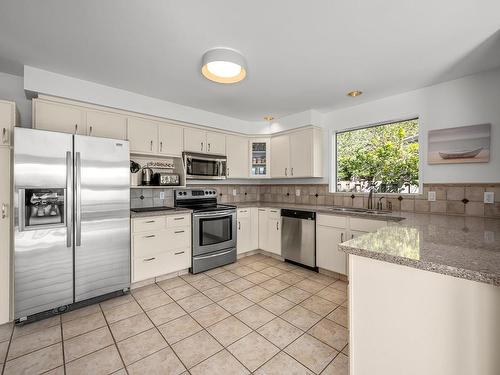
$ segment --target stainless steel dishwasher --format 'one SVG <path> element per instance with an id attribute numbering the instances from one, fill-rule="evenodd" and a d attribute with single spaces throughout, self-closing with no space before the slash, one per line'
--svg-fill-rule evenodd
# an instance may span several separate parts
<path id="1" fill-rule="evenodd" d="M 282 224 L 282 232 L 281 236 L 282 256 L 287 260 L 312 268 L 316 269 L 316 232 L 315 228 L 316 212 L 283 209 L 281 210 Z"/>

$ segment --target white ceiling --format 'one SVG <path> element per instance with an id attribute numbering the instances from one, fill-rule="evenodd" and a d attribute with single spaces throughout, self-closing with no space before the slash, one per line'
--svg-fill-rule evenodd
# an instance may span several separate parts
<path id="1" fill-rule="evenodd" d="M 245 120 L 262 120 L 263 115 L 272 114 L 277 117 L 310 109 L 327 111 L 406 91 L 500 66 L 500 0 L 313 0 L 254 0 L 250 1 L 234 0 L 147 0 L 49 0 L 39 1 L 17 0 L 0 0 L 0 71 L 15 73 L 21 71 L 24 64 Z M 219 85 L 204 79 L 199 72 L 202 55 L 206 50 L 218 46 L 227 46 L 241 51 L 248 63 L 248 78 L 236 85 Z M 366 95 L 354 99 L 346 97 L 345 92 L 360 88 Z"/>

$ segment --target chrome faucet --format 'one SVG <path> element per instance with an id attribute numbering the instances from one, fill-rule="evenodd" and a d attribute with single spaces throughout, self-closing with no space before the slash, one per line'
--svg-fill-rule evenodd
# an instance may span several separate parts
<path id="1" fill-rule="evenodd" d="M 368 197 L 367 208 L 368 209 L 373 209 L 373 199 L 374 187 L 372 186 L 371 185 Z"/>

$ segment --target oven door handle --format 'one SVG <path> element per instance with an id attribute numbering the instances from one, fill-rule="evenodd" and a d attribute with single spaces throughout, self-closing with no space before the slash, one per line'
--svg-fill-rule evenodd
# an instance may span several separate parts
<path id="1" fill-rule="evenodd" d="M 194 212 L 193 217 L 200 218 L 208 217 L 213 218 L 221 217 L 232 216 L 236 214 L 236 211 L 224 211 L 220 212 L 202 213 L 195 213 Z"/>
<path id="2" fill-rule="evenodd" d="M 204 259 L 211 258 L 228 254 L 234 251 L 234 249 L 233 249 L 226 251 L 222 253 L 215 254 L 204 256 L 195 256 L 194 258 L 198 260 L 199 259 Z"/>

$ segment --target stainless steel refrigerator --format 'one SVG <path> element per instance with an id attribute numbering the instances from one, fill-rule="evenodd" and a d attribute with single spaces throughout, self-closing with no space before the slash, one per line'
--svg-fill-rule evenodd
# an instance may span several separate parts
<path id="1" fill-rule="evenodd" d="M 15 210 L 14 247 L 14 304 L 15 318 L 19 319 L 52 309 L 63 309 L 67 305 L 128 288 L 130 284 L 130 237 L 129 146 L 127 141 L 93 137 L 23 128 L 14 128 L 14 206 Z"/>

